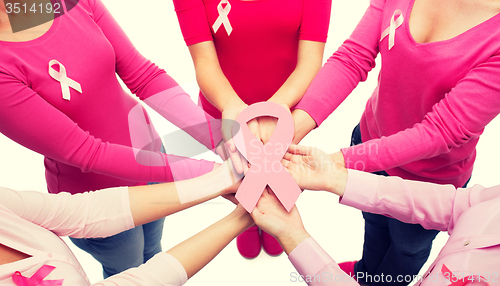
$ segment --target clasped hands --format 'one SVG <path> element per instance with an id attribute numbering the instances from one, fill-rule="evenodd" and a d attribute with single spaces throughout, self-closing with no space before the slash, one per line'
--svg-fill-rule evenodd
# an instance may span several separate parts
<path id="1" fill-rule="evenodd" d="M 347 179 L 347 172 L 345 168 L 343 154 L 339 152 L 329 155 L 317 148 L 295 145 L 291 145 L 285 154 L 281 162 L 294 179 L 301 189 L 318 190 L 326 190 L 342 197 Z M 267 187 L 263 192 L 259 201 L 251 214 L 255 224 L 278 239 L 286 253 L 290 253 L 299 243 L 310 236 L 305 230 L 299 213 L 295 205 L 288 213 L 269 187 Z M 229 157 L 232 164 L 234 173 L 246 173 L 249 168 L 249 164 L 237 150 L 231 137 L 232 126 L 227 126 L 223 125 L 223 138 L 230 138 L 225 142 Z M 264 116 L 249 121 L 248 125 L 251 132 L 265 144 L 269 139 L 274 131 L 278 118 Z M 223 113 L 223 118 L 236 118 L 242 110 L 230 109 Z M 239 182 L 224 196 L 237 204 L 238 203 L 232 194 L 237 190 Z M 240 211 L 246 212 L 239 204 Z"/>

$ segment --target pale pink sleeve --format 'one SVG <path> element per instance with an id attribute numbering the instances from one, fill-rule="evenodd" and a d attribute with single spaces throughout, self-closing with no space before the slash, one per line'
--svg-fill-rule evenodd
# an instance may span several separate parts
<path id="1" fill-rule="evenodd" d="M 366 80 L 369 72 L 375 67 L 375 59 L 379 52 L 378 44 L 380 37 L 382 10 L 385 0 L 372 0 L 368 9 L 352 34 L 343 44 L 327 61 L 315 77 L 302 99 L 294 108 L 304 110 L 314 119 L 318 126 L 337 108 L 360 82 Z"/>
<path id="2" fill-rule="evenodd" d="M 183 267 L 180 262 L 168 253 L 158 253 L 146 263 L 136 268 L 132 268 L 94 284 L 91 286 L 145 286 L 143 285 L 152 286 L 179 286 L 185 284 L 187 281 L 187 275 Z"/>
<path id="3" fill-rule="evenodd" d="M 478 139 L 484 130 L 485 126 L 500 113 L 500 82 L 498 78 L 500 71 L 500 50 L 498 53 L 469 71 L 466 77 L 459 81 L 455 87 L 425 115 L 424 120 L 405 130 L 389 136 L 367 141 L 361 144 L 342 149 L 345 159 L 346 167 L 356 169 L 361 167 L 363 171 L 371 172 L 390 169 L 411 162 L 434 157 L 438 155 L 450 152 L 453 148 L 458 148 L 474 139 Z M 376 154 L 367 154 L 368 152 L 362 152 L 363 148 L 372 148 L 377 150 Z M 356 164 L 356 162 L 363 162 L 363 164 Z"/>
<path id="4" fill-rule="evenodd" d="M 55 233 L 60 236 L 70 236 L 78 238 L 83 237 L 87 238 L 94 237 L 107 237 L 135 227 L 130 207 L 128 191 L 128 187 L 119 187 L 93 192 L 89 192 L 73 195 L 64 192 L 57 194 L 52 194 L 30 191 L 24 191 L 20 192 L 8 189 L 0 188 L 0 195 L 3 205 L 20 217 Z"/>
<path id="5" fill-rule="evenodd" d="M 190 135 L 212 151 L 222 139 L 219 122 L 204 112 L 202 108 L 192 101 L 188 94 L 183 91 L 173 78 L 166 74 L 164 70 L 158 67 L 139 53 L 127 36 L 100 0 L 89 0 L 95 22 L 97 23 L 113 47 L 116 55 L 116 72 L 132 92 L 166 119 Z"/>
<path id="6" fill-rule="evenodd" d="M 359 285 L 354 279 L 340 269 L 338 265 L 324 250 L 312 237 L 305 240 L 296 247 L 289 255 L 289 259 L 292 263 L 298 272 L 299 273 L 291 273 L 290 278 L 290 282 L 305 282 L 309 285 L 342 285 L 355 286 Z"/>
<path id="7" fill-rule="evenodd" d="M 405 180 L 398 177 L 391 177 L 380 176 L 355 170 L 348 170 L 348 179 L 344 194 L 339 203 L 368 212 L 393 217 L 403 222 L 422 225 L 425 229 L 434 229 L 442 231 L 450 230 L 461 215 L 465 211 L 475 204 L 485 200 L 500 196 L 500 186 L 487 189 L 479 185 L 468 188 L 461 188 L 457 189 L 452 185 L 442 185 L 424 182 Z"/>

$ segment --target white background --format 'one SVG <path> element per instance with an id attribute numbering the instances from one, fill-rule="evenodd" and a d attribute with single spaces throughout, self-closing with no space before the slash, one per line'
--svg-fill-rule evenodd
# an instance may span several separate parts
<path id="1" fill-rule="evenodd" d="M 171 1 L 147 0 L 133 1 L 103 0 L 111 12 L 121 25 L 141 53 L 164 69 L 189 91 L 197 103 L 197 88 L 195 83 L 194 68 L 187 48 L 183 40 Z M 360 211 L 339 205 L 337 196 L 321 192 L 305 191 L 297 204 L 307 230 L 337 262 L 360 259 L 363 240 L 363 220 Z M 304 283 L 290 282 L 290 273 L 295 271 L 285 254 L 272 258 L 262 251 L 257 259 L 247 260 L 238 255 L 234 240 L 225 250 L 189 281 L 186 285 L 299 285 Z M 320 128 L 314 131 L 303 140 L 302 144 L 318 147 L 328 152 L 334 152 L 349 145 L 351 131 L 358 122 L 366 102 L 376 85 L 376 81 L 380 65 L 372 71 L 367 82 L 361 84 L 339 108 L 336 112 L 327 119 Z M 19 145 L 0 134 L 0 185 L 18 190 L 36 190 L 47 192 L 44 176 L 43 157 Z M 168 249 L 215 222 L 230 212 L 234 207 L 228 202 L 219 198 L 166 218 L 163 241 L 164 251 Z M 325 61 L 351 33 L 368 5 L 368 0 L 347 1 L 333 0 L 329 37 L 325 53 Z M 495 119 L 486 129 L 478 146 L 478 156 L 470 185 L 479 183 L 485 186 L 493 186 L 500 182 L 496 165 L 500 156 L 495 147 L 500 137 L 498 133 L 499 122 Z M 101 267 L 92 257 L 76 248 L 69 242 L 92 282 L 102 280 Z M 174 131 L 175 127 L 149 110 L 157 129 L 161 135 Z M 441 233 L 435 241 L 430 261 L 434 259 L 448 237 L 447 233 Z M 214 155 L 207 153 L 197 158 L 217 160 Z M 430 262 L 422 268 L 421 274 L 426 270 Z"/>

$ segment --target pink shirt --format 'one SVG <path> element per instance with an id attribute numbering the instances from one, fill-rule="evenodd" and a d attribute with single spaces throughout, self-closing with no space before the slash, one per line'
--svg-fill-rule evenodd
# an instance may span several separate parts
<path id="1" fill-rule="evenodd" d="M 221 69 L 235 91 L 242 100 L 249 105 L 254 103 L 268 100 L 283 84 L 296 67 L 298 55 L 298 44 L 299 40 L 326 42 L 329 24 L 331 5 L 331 0 L 254 0 L 250 1 L 236 0 L 229 0 L 231 7 L 228 18 L 233 29 L 229 37 L 223 25 L 215 33 L 212 27 L 219 16 L 218 10 L 219 0 L 174 0 L 175 7 L 182 32 L 187 46 L 206 41 L 214 41 Z M 220 118 L 220 113 L 205 97 L 200 94 L 200 98 L 203 108 L 214 117 Z"/>
<path id="2" fill-rule="evenodd" d="M 74 193 L 118 186 L 143 184 L 150 181 L 161 182 L 172 181 L 176 174 L 172 174 L 167 156 L 158 152 L 160 145 L 159 136 L 150 124 L 147 114 L 138 101 L 124 91 L 117 79 L 117 73 L 130 90 L 165 117 L 181 128 L 202 123 L 197 129 L 191 129 L 191 134 L 212 150 L 214 143 L 210 138 L 210 128 L 206 125 L 205 113 L 180 89 L 175 81 L 162 70 L 142 56 L 134 47 L 100 0 L 80 0 L 77 6 L 64 15 L 55 19 L 49 31 L 35 40 L 24 42 L 0 42 L 1 55 L 0 62 L 0 132 L 22 145 L 45 156 L 46 177 L 50 193 L 55 193 L 63 191 Z M 63 99 L 61 84 L 49 75 L 49 62 L 55 59 L 66 68 L 66 76 L 82 85 L 82 94 L 70 87 L 70 100 Z M 200 175 L 211 170 L 214 163 L 205 161 L 185 160 L 177 172 Z M 61 68 L 56 65 L 52 69 L 59 73 Z M 134 141 L 145 144 L 133 145 Z"/>
<path id="3" fill-rule="evenodd" d="M 0 243 L 32 257 L 11 263 L 0 265 L 0 285 L 15 285 L 11 277 L 16 271 L 29 278 L 44 265 L 48 265 L 56 267 L 44 280 L 52 280 L 64 279 L 63 285 L 79 286 L 90 285 L 88 278 L 73 253 L 59 236 L 86 237 L 106 237 L 116 234 L 134 227 L 127 188 L 117 188 L 94 192 L 72 195 L 67 193 L 55 194 L 47 194 L 27 191 L 19 192 L 4 188 L 0 188 Z M 130 269 L 92 285 L 118 285 L 122 286 L 143 285 L 153 286 L 158 285 L 183 285 L 187 280 L 187 275 L 181 264 L 173 257 L 166 253 L 159 253 L 140 267 Z M 109 204 L 110 200 L 116 203 Z"/>
<path id="4" fill-rule="evenodd" d="M 451 185 L 441 185 L 404 180 L 397 177 L 384 177 L 349 169 L 346 189 L 340 203 L 368 212 L 390 216 L 407 223 L 420 224 L 427 229 L 435 229 L 448 232 L 450 237 L 436 259 L 421 279 L 415 281 L 415 285 L 441 285 L 446 286 L 458 281 L 469 281 L 469 276 L 478 275 L 484 277 L 482 284 L 500 285 L 500 223 L 500 186 L 485 188 L 478 185 L 464 189 L 457 189 Z M 349 278 L 312 238 L 304 241 L 291 252 L 289 258 L 303 277 L 319 275 L 318 279 L 309 285 L 358 285 L 355 281 Z M 448 278 L 450 274 L 443 274 L 443 265 L 455 275 L 451 282 Z M 475 284 L 479 282 L 476 277 Z M 392 277 L 394 281 L 398 278 Z"/>
<path id="5" fill-rule="evenodd" d="M 475 146 L 486 125 L 500 112 L 500 82 L 498 78 L 500 71 L 500 14 L 449 40 L 422 44 L 416 43 L 410 33 L 408 24 L 414 0 L 371 0 L 371 4 L 352 35 L 333 55 L 319 72 L 301 101 L 296 107 L 309 113 L 319 125 L 346 98 L 359 82 L 365 80 L 369 71 L 374 67 L 376 56 L 381 53 L 382 63 L 378 86 L 368 101 L 360 122 L 363 145 L 342 149 L 348 167 L 369 172 L 386 170 L 389 174 L 407 179 L 440 183 L 450 183 L 458 187 L 463 186 L 471 174 L 476 154 Z M 389 51 L 389 35 L 381 39 L 382 32 L 389 27 L 396 10 L 401 10 L 404 21 L 396 30 L 394 45 Z"/>

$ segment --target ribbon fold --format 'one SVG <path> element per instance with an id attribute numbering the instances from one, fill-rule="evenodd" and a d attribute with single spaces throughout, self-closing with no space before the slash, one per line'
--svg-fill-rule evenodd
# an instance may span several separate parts
<path id="1" fill-rule="evenodd" d="M 404 19 L 402 11 L 398 9 L 394 13 L 391 18 L 390 26 L 386 29 L 382 33 L 380 41 L 382 41 L 385 37 L 389 36 L 389 50 L 393 49 L 392 48 L 395 44 L 395 37 L 396 29 L 400 27 L 403 23 Z"/>
<path id="2" fill-rule="evenodd" d="M 233 125 L 234 143 L 239 152 L 250 162 L 251 166 L 236 194 L 236 198 L 248 212 L 252 212 L 263 192 L 266 186 L 270 187 L 288 212 L 291 210 L 301 193 L 300 189 L 295 181 L 282 164 L 281 161 L 289 146 L 293 138 L 294 132 L 294 126 L 292 117 L 289 111 L 278 104 L 270 102 L 261 102 L 251 105 L 240 113 L 236 120 L 239 124 Z M 247 122 L 259 116 L 270 116 L 278 118 L 277 127 L 266 145 L 254 136 L 248 127 Z"/>
<path id="3" fill-rule="evenodd" d="M 45 278 L 57 267 L 50 266 L 48 265 L 44 265 L 34 274 L 29 278 L 24 276 L 17 270 L 12 276 L 14 283 L 18 286 L 58 286 L 63 285 L 64 279 L 54 280 L 42 280 Z"/>
<path id="4" fill-rule="evenodd" d="M 63 99 L 70 101 L 70 87 L 79 92 L 80 93 L 82 93 L 82 89 L 80 84 L 77 82 L 67 77 L 66 69 L 63 64 L 56 60 L 51 60 L 49 63 L 49 75 L 55 80 L 60 82 L 62 93 Z M 51 67 L 54 65 L 59 65 L 59 70 L 61 71 L 57 72 L 54 68 Z"/>
<path id="5" fill-rule="evenodd" d="M 228 16 L 229 13 L 231 9 L 231 6 L 228 0 L 221 0 L 217 7 L 217 8 L 219 15 L 212 27 L 215 33 L 217 32 L 221 25 L 224 25 L 224 27 L 229 37 L 233 29 L 229 21 Z M 222 5 L 223 3 L 228 4 L 223 9 Z"/>

